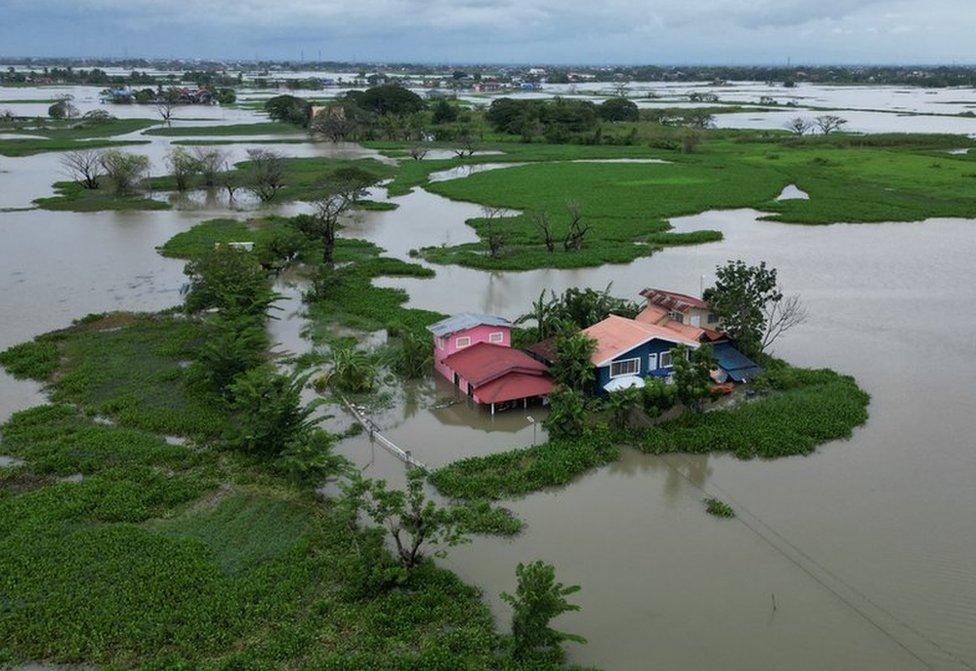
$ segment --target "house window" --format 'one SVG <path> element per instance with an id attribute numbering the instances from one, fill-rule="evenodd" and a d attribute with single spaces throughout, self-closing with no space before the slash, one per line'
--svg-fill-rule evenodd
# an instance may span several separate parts
<path id="1" fill-rule="evenodd" d="M 634 358 L 615 362 L 612 362 L 610 366 L 610 377 L 612 378 L 638 374 L 640 370 L 640 361 L 638 358 Z"/>
<path id="2" fill-rule="evenodd" d="M 651 371 L 658 369 L 658 353 L 650 353 L 648 359 L 648 370 Z"/>
<path id="3" fill-rule="evenodd" d="M 676 311 L 672 310 L 667 313 L 668 318 L 680 323 L 683 323 L 684 317 L 683 313 Z"/>
<path id="4" fill-rule="evenodd" d="M 712 312 L 709 312 L 708 315 L 707 319 L 707 323 L 712 324 L 716 323 L 720 320 L 719 319 L 718 315 Z"/>
<path id="5" fill-rule="evenodd" d="M 464 336 L 466 337 L 458 337 L 456 340 L 456 348 L 463 348 L 468 346 L 472 343 L 470 337 Z"/>
<path id="6" fill-rule="evenodd" d="M 438 337 L 436 341 L 437 343 L 437 348 L 440 349 L 444 349 L 445 345 L 445 341 L 443 337 Z"/>
<path id="7" fill-rule="evenodd" d="M 671 351 L 669 351 L 660 353 L 660 368 L 669 368 L 673 366 L 673 355 Z"/>
<path id="8" fill-rule="evenodd" d="M 494 332 L 489 334 L 489 343 L 502 343 L 504 340 L 504 336 L 503 332 Z"/>

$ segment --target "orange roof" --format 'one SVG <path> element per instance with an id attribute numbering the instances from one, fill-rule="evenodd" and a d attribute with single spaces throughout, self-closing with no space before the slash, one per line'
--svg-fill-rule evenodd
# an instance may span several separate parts
<path id="1" fill-rule="evenodd" d="M 647 324 L 657 324 L 667 319 L 667 310 L 658 306 L 648 304 L 635 318 L 635 320 Z"/>
<path id="2" fill-rule="evenodd" d="M 648 324 L 610 314 L 606 319 L 581 331 L 598 343 L 592 359 L 595 366 L 603 366 L 616 356 L 653 339 L 659 339 L 696 348 L 699 344 L 696 339 L 688 337 L 674 330 L 655 324 Z"/>
<path id="3" fill-rule="evenodd" d="M 705 333 L 705 329 L 690 324 L 686 324 L 669 319 L 659 325 L 674 331 L 699 342 Z"/>
<path id="4" fill-rule="evenodd" d="M 658 325 L 675 331 L 687 337 L 700 341 L 704 339 L 711 341 L 719 340 L 725 337 L 721 332 L 712 329 L 681 323 L 667 317 L 667 311 L 655 305 L 647 305 L 634 319 L 645 324 Z"/>

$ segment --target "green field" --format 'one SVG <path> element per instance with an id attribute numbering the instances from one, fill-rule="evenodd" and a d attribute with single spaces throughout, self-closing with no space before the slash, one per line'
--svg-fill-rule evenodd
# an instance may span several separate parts
<path id="1" fill-rule="evenodd" d="M 223 449 L 216 431 L 228 420 L 227 408 L 215 398 L 193 395 L 182 374 L 199 338 L 198 323 L 176 315 L 113 315 L 86 318 L 71 328 L 1 352 L 0 364 L 16 375 L 42 379 L 58 403 L 16 413 L 2 428 L 5 453 L 25 463 L 0 468 L 0 664 L 6 667 L 34 660 L 115 669 L 227 671 L 231 669 L 430 669 L 436 671 L 554 671 L 558 666 L 538 663 L 522 665 L 502 655 L 506 645 L 478 591 L 429 561 L 406 573 L 387 552 L 382 531 L 360 527 L 352 511 L 280 475 L 263 460 Z M 472 526 L 483 525 L 488 532 L 516 533 L 521 524 L 506 512 L 478 501 L 463 511 Z M 197 438 L 184 446 L 163 438 L 175 432 Z"/>
<path id="2" fill-rule="evenodd" d="M 797 139 L 777 134 L 766 136 L 711 132 L 693 153 L 637 146 L 552 145 L 507 143 L 484 144 L 481 148 L 500 150 L 505 154 L 445 160 L 415 161 L 402 157 L 403 144 L 375 143 L 369 145 L 401 158 L 401 169 L 388 188 L 394 196 L 419 186 L 452 199 L 517 210 L 526 214 L 494 221 L 495 232 L 503 239 L 500 252 L 492 259 L 485 243 L 425 249 L 421 254 L 430 261 L 489 269 L 516 270 L 543 267 L 577 267 L 629 261 L 671 244 L 692 244 L 719 239 L 719 233 L 706 231 L 677 235 L 669 232 L 668 218 L 716 209 L 749 207 L 768 212 L 771 220 L 804 224 L 847 222 L 913 221 L 934 217 L 976 217 L 976 163 L 970 155 L 948 155 L 945 148 L 972 144 L 969 139 L 940 135 L 833 136 Z M 577 202 L 590 229 L 581 250 L 566 252 L 560 246 L 568 225 L 567 203 Z M 526 164 L 478 173 L 459 179 L 428 184 L 428 174 L 462 164 L 513 162 Z M 528 214 L 542 211 L 549 214 L 558 248 L 551 254 L 544 248 L 541 230 Z M 586 158 L 658 158 L 669 163 L 587 163 Z M 774 200 L 785 186 L 793 184 L 810 195 L 809 200 Z M 469 221 L 484 241 L 490 232 L 483 219 Z"/>

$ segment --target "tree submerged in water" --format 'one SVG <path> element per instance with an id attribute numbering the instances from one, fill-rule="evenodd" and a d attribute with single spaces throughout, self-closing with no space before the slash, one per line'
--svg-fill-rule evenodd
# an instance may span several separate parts
<path id="1" fill-rule="evenodd" d="M 565 586 L 556 580 L 554 566 L 538 560 L 527 564 L 519 563 L 516 572 L 518 582 L 515 594 L 502 593 L 500 598 L 513 607 L 511 650 L 512 657 L 518 660 L 562 661 L 564 654 L 560 644 L 566 641 L 585 643 L 585 639 L 581 636 L 555 630 L 550 625 L 551 621 L 563 613 L 579 611 L 581 606 L 567 602 L 566 597 L 579 591 L 579 585 Z"/>

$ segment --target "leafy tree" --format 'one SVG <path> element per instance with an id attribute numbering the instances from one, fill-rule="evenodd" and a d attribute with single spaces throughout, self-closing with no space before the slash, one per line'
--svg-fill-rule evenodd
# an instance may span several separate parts
<path id="1" fill-rule="evenodd" d="M 433 105 L 432 122 L 436 124 L 452 123 L 456 121 L 458 116 L 458 108 L 450 103 L 446 100 L 442 99 Z"/>
<path id="2" fill-rule="evenodd" d="M 172 174 L 178 191 L 185 191 L 189 185 L 189 182 L 193 175 L 200 171 L 200 164 L 195 157 L 187 150 L 180 146 L 174 146 L 169 151 L 167 155 L 166 160 Z"/>
<path id="3" fill-rule="evenodd" d="M 566 597 L 580 591 L 580 586 L 566 586 L 556 581 L 555 567 L 539 560 L 527 564 L 519 563 L 516 570 L 517 586 L 515 594 L 502 593 L 501 598 L 512 607 L 512 657 L 518 660 L 541 659 L 561 661 L 563 654 L 561 643 L 567 641 L 586 643 L 584 637 L 555 630 L 550 625 L 551 621 L 563 613 L 579 611 L 580 607 L 567 601 Z"/>
<path id="4" fill-rule="evenodd" d="M 313 214 L 298 217 L 294 220 L 298 229 L 308 237 L 319 241 L 322 247 L 322 262 L 328 264 L 332 264 L 337 234 L 341 224 L 342 217 L 362 195 L 366 184 L 373 180 L 369 174 L 354 168 L 348 170 L 363 173 L 359 175 L 348 175 L 344 177 L 337 172 L 339 178 L 323 188 L 322 194 L 314 204 Z"/>
<path id="5" fill-rule="evenodd" d="M 65 119 L 74 118 L 79 115 L 79 110 L 71 103 L 69 99 L 63 98 L 51 105 L 48 109 L 48 115 L 53 119 Z"/>
<path id="6" fill-rule="evenodd" d="M 307 381 L 308 375 L 286 375 L 279 373 L 270 365 L 263 365 L 250 369 L 237 377 L 230 387 L 232 406 L 235 411 L 234 423 L 226 435 L 228 445 L 243 452 L 269 458 L 276 458 L 282 455 L 298 441 L 305 440 L 315 424 L 311 417 L 318 403 L 303 405 L 301 395 Z"/>
<path id="7" fill-rule="evenodd" d="M 100 153 L 100 164 L 106 175 L 113 185 L 118 194 L 127 194 L 133 191 L 143 181 L 149 170 L 150 162 L 148 156 L 132 154 L 116 150 L 110 150 Z"/>
<path id="8" fill-rule="evenodd" d="M 271 202 L 284 186 L 284 161 L 282 155 L 277 152 L 265 149 L 252 149 L 247 151 L 248 157 L 248 179 L 247 188 L 253 192 L 262 202 Z"/>
<path id="9" fill-rule="evenodd" d="M 639 113 L 637 105 L 632 101 L 625 98 L 609 98 L 598 106 L 597 112 L 601 119 L 608 121 L 637 121 L 639 117 Z"/>
<path id="10" fill-rule="evenodd" d="M 423 99 L 415 93 L 397 84 L 385 84 L 370 88 L 360 93 L 351 95 L 356 104 L 364 109 L 380 115 L 394 114 L 403 115 L 423 110 L 425 106 Z"/>
<path id="11" fill-rule="evenodd" d="M 268 275 L 251 253 L 241 249 L 221 245 L 187 264 L 183 272 L 189 279 L 185 292 L 185 310 L 192 313 L 212 308 L 227 312 L 231 315 L 264 316 L 268 308 L 279 297 L 272 291 Z"/>
<path id="12" fill-rule="evenodd" d="M 286 94 L 270 98 L 265 102 L 264 109 L 268 116 L 273 120 L 305 127 L 309 124 L 309 119 L 311 106 L 309 102 L 302 98 Z"/>
<path id="13" fill-rule="evenodd" d="M 275 469 L 294 480 L 303 484 L 318 485 L 331 477 L 349 472 L 350 462 L 340 455 L 334 453 L 334 449 L 336 441 L 335 436 L 321 429 L 312 429 L 286 446 L 275 463 Z"/>
<path id="14" fill-rule="evenodd" d="M 403 331 L 399 337 L 399 344 L 393 351 L 390 364 L 394 372 L 407 379 L 414 379 L 421 378 L 429 372 L 433 363 L 433 355 L 428 334 L 415 331 Z"/>
<path id="15" fill-rule="evenodd" d="M 763 262 L 753 267 L 740 260 L 730 261 L 716 269 L 716 285 L 705 290 L 703 297 L 712 311 L 718 315 L 723 329 L 747 355 L 755 355 L 761 352 L 763 336 L 767 326 L 766 310 L 768 305 L 783 300 L 783 294 L 777 287 L 777 272 Z"/>
<path id="16" fill-rule="evenodd" d="M 385 481 L 368 480 L 355 473 L 345 491 L 346 504 L 364 512 L 375 523 L 387 529 L 393 539 L 402 568 L 413 568 L 420 564 L 428 554 L 438 557 L 445 556 L 447 548 L 468 542 L 461 516 L 457 512 L 455 507 L 443 507 L 428 499 L 424 490 L 424 473 L 419 469 L 411 469 L 407 474 L 407 487 L 405 491 L 388 489 Z"/>
<path id="17" fill-rule="evenodd" d="M 265 352 L 268 342 L 263 320 L 240 317 L 236 318 L 218 317 L 208 323 L 206 339 L 199 349 L 190 370 L 191 379 L 209 389 L 225 395 L 230 401 L 230 386 L 239 375 L 261 364 L 265 358 Z"/>
<path id="18" fill-rule="evenodd" d="M 361 393 L 373 390 L 376 384 L 376 366 L 368 354 L 364 351 L 353 346 L 336 344 L 330 350 L 331 366 L 326 378 L 327 383 L 337 390 L 355 393 Z"/>
<path id="19" fill-rule="evenodd" d="M 611 415 L 611 424 L 618 429 L 626 429 L 629 424 L 632 411 L 636 408 L 642 406 L 642 397 L 640 388 L 633 387 L 608 393 L 607 402 Z"/>
<path id="20" fill-rule="evenodd" d="M 544 422 L 544 426 L 551 437 L 555 439 L 577 437 L 585 430 L 587 417 L 585 398 L 582 392 L 559 384 L 548 396 L 549 406 L 549 413 Z"/>
<path id="21" fill-rule="evenodd" d="M 555 335 L 554 347 L 555 357 L 550 368 L 550 372 L 557 383 L 575 391 L 582 392 L 590 388 L 594 380 L 594 368 L 592 357 L 596 349 L 596 342 L 581 331 L 571 328 L 565 328 Z"/>
<path id="22" fill-rule="evenodd" d="M 662 380 L 651 378 L 645 378 L 645 384 L 641 391 L 641 400 L 644 411 L 649 417 L 657 417 L 663 412 L 673 407 L 676 401 L 676 392 L 675 385 L 666 383 Z"/>
<path id="23" fill-rule="evenodd" d="M 196 147 L 193 151 L 193 156 L 197 162 L 198 168 L 203 178 L 205 186 L 210 187 L 216 186 L 221 172 L 227 169 L 227 153 L 216 147 Z"/>
<path id="24" fill-rule="evenodd" d="M 684 345 L 678 345 L 672 350 L 673 362 L 673 379 L 677 397 L 685 406 L 695 412 L 701 412 L 703 401 L 710 395 L 712 381 L 710 375 L 715 366 L 715 362 L 711 346 L 704 344 L 689 354 L 689 348 Z"/>

